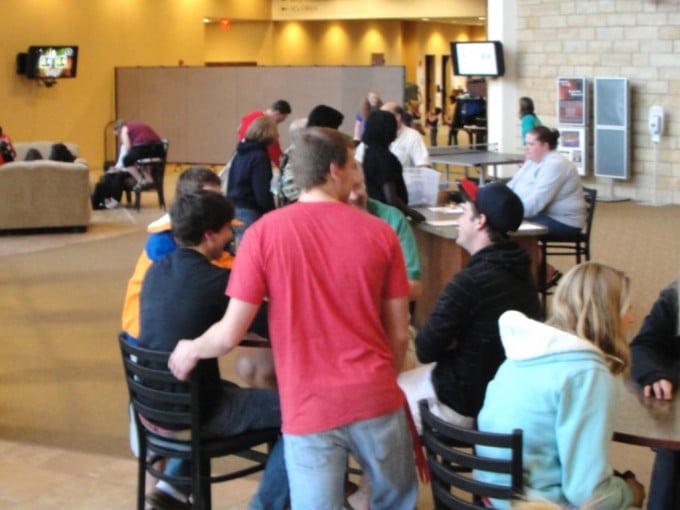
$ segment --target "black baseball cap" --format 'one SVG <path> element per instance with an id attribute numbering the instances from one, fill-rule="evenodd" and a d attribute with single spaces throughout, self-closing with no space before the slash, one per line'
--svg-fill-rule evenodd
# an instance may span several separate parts
<path id="1" fill-rule="evenodd" d="M 494 230 L 504 233 L 516 231 L 521 224 L 524 216 L 523 204 L 517 194 L 504 184 L 499 182 L 493 182 L 480 187 L 473 181 L 469 179 L 462 179 L 456 182 L 464 199 L 475 203 L 477 210 L 486 216 L 487 222 Z"/>

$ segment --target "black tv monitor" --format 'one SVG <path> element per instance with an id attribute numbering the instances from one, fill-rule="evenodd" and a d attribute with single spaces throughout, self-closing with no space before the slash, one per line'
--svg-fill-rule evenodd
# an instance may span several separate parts
<path id="1" fill-rule="evenodd" d="M 503 76 L 505 72 L 503 49 L 502 45 L 500 41 L 468 41 L 464 42 L 451 42 L 451 49 L 454 74 L 460 76 Z"/>
<path id="2" fill-rule="evenodd" d="M 77 76 L 78 53 L 78 46 L 72 45 L 46 45 L 44 46 L 30 46 L 26 55 L 25 72 L 26 76 L 31 79 L 52 80 L 66 78 L 73 78 Z"/>

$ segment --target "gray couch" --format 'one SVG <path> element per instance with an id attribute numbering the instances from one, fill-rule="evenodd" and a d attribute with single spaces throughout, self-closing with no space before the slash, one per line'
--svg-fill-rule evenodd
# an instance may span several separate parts
<path id="1" fill-rule="evenodd" d="M 14 144 L 17 155 L 17 161 L 0 165 L 0 231 L 33 229 L 50 230 L 66 230 L 85 231 L 90 220 L 89 185 L 89 169 L 86 161 L 78 160 L 73 163 L 66 163 L 43 160 L 27 162 L 22 161 L 28 148 L 35 147 L 46 157 L 52 142 L 20 142 Z M 77 145 L 66 144 L 77 157 L 78 151 Z"/>

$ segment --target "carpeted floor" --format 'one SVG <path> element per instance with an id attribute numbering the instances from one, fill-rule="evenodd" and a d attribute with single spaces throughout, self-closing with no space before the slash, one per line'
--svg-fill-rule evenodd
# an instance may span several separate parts
<path id="1" fill-rule="evenodd" d="M 120 310 L 127 280 L 144 241 L 146 224 L 160 215 L 154 196 L 147 194 L 141 214 L 124 210 L 95 212 L 89 233 L 43 236 L 0 237 L 0 434 L 0 438 L 128 457 L 127 399 L 115 337 L 120 327 Z M 632 202 L 597 204 L 593 233 L 593 259 L 614 265 L 630 274 L 634 285 L 637 328 L 658 293 L 680 270 L 680 206 L 645 207 Z M 623 456 L 628 468 L 648 474 L 651 454 L 648 449 L 618 446 L 614 448 Z M 550 260 L 565 271 L 571 264 L 572 260 Z M 231 369 L 228 358 L 221 363 L 228 377 Z"/>

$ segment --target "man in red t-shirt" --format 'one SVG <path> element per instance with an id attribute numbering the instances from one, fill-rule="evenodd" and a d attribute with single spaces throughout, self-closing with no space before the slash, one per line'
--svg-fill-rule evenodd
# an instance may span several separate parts
<path id="1" fill-rule="evenodd" d="M 223 319 L 194 341 L 180 341 L 168 363 L 175 376 L 185 380 L 199 359 L 220 356 L 237 346 L 265 295 L 269 301 L 270 335 L 281 399 L 285 457 L 293 508 L 342 508 L 347 457 L 350 453 L 359 461 L 372 486 L 372 510 L 412 510 L 416 505 L 417 485 L 410 433 L 404 409 L 404 397 L 396 382 L 408 345 L 408 281 L 399 241 L 389 224 L 347 204 L 349 193 L 360 177 L 351 138 L 335 130 L 315 127 L 303 130 L 293 155 L 296 181 L 302 189 L 298 202 L 265 215 L 246 231 L 226 292 L 232 297 Z"/>
<path id="2" fill-rule="evenodd" d="M 266 115 L 270 117 L 275 121 L 277 125 L 285 121 L 292 111 L 290 104 L 286 101 L 281 99 L 276 101 L 266 110 L 256 110 L 246 115 L 242 118 L 238 128 L 238 142 L 244 140 L 249 126 L 256 119 Z M 268 146 L 268 153 L 273 166 L 280 167 L 280 160 L 283 153 L 278 138 Z"/>

